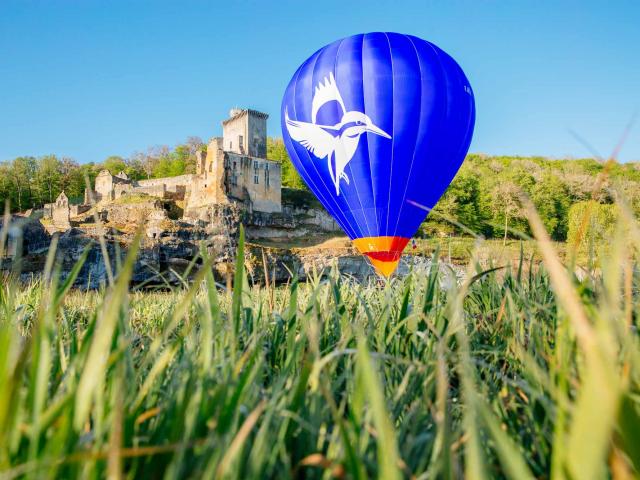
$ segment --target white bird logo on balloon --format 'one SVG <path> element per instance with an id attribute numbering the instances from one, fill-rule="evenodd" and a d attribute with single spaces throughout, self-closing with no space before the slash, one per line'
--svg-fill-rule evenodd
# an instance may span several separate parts
<path id="1" fill-rule="evenodd" d="M 290 136 L 314 155 L 320 159 L 327 158 L 329 173 L 334 184 L 337 197 L 340 193 L 340 180 L 344 180 L 349 186 L 350 180 L 344 170 L 354 155 L 358 146 L 360 137 L 363 133 L 369 132 L 391 140 L 391 136 L 375 125 L 366 114 L 356 111 L 347 111 L 334 79 L 333 72 L 316 86 L 312 103 L 312 123 L 291 120 L 285 109 L 285 122 Z M 321 107 L 331 101 L 335 101 L 339 104 L 342 111 L 341 121 L 333 126 L 317 124 L 316 120 L 317 114 Z"/>

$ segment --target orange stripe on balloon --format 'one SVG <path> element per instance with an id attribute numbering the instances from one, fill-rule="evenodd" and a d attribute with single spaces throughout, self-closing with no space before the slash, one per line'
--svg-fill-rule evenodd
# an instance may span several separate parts
<path id="1" fill-rule="evenodd" d="M 388 277 L 394 272 L 398 264 L 403 251 L 410 239 L 404 237 L 390 236 L 381 236 L 379 237 L 368 237 L 358 238 L 353 240 L 354 245 L 359 252 L 367 256 L 378 272 Z"/>

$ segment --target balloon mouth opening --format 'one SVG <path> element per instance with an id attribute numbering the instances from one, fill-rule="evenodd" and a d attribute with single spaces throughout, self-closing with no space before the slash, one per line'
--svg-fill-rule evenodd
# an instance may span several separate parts
<path id="1" fill-rule="evenodd" d="M 377 272 L 387 278 L 391 276 L 396 269 L 403 251 L 407 244 L 409 239 L 405 237 L 391 236 L 382 236 L 378 237 L 368 237 L 358 238 L 353 240 L 354 245 L 360 253 L 367 257 Z"/>

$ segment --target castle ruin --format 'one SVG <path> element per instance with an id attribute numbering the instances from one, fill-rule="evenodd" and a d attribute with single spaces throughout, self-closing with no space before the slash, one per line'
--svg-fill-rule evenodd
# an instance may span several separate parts
<path id="1" fill-rule="evenodd" d="M 113 175 L 107 170 L 101 171 L 96 178 L 93 190 L 85 192 L 85 204 L 113 201 L 127 194 L 143 194 L 164 199 L 185 201 L 185 214 L 209 205 L 236 202 L 242 203 L 249 212 L 279 213 L 282 209 L 281 202 L 281 164 L 266 158 L 266 122 L 269 115 L 250 109 L 233 109 L 230 113 L 230 118 L 222 122 L 224 136 L 211 139 L 205 156 L 201 151 L 197 155 L 196 173 L 173 177 L 143 180 L 132 180 L 123 172 Z"/>
<path id="2" fill-rule="evenodd" d="M 8 256 L 0 259 L 0 271 L 13 268 L 15 259 L 27 255 L 29 260 L 18 264 L 23 274 L 41 274 L 51 239 L 57 237 L 57 257 L 63 277 L 73 272 L 80 259 L 84 262 L 73 284 L 82 288 L 97 288 L 109 282 L 108 265 L 115 271 L 119 259 L 126 254 L 141 227 L 144 233 L 131 278 L 132 284 L 143 286 L 183 285 L 186 278 L 194 273 L 193 262 L 204 248 L 212 262 L 217 281 L 229 280 L 242 224 L 248 241 L 288 244 L 291 240 L 313 243 L 340 232 L 340 228 L 309 192 L 281 190 L 281 164 L 267 159 L 266 114 L 248 109 L 234 109 L 223 123 L 223 136 L 210 140 L 206 153 L 197 153 L 195 173 L 167 178 L 140 180 L 130 178 L 123 172 L 113 175 L 105 169 L 97 175 L 93 188 L 86 190 L 84 204 L 71 204 L 64 192 L 40 211 L 11 217 L 11 222 L 21 226 L 24 236 L 9 228 Z M 269 282 L 290 281 L 293 274 L 303 278 L 307 272 L 316 272 L 315 261 L 323 262 L 321 268 L 326 268 L 326 255 L 315 253 L 310 256 L 308 266 L 300 270 L 299 254 L 288 250 L 260 251 L 256 249 L 246 259 L 260 259 L 260 268 L 255 265 L 247 270 L 255 281 L 260 271 L 269 272 Z"/>

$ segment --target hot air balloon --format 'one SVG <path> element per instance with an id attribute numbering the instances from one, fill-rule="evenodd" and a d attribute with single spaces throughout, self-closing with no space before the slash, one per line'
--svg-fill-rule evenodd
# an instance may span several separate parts
<path id="1" fill-rule="evenodd" d="M 368 33 L 348 37 L 325 46 L 306 60 L 294 74 L 284 94 L 281 115 L 283 138 L 293 164 L 307 185 L 354 243 L 355 247 L 370 260 L 379 273 L 389 276 L 395 271 L 404 248 L 448 186 L 463 162 L 471 140 L 475 117 L 473 92 L 463 71 L 451 57 L 435 45 L 414 36 L 392 33 Z"/>

